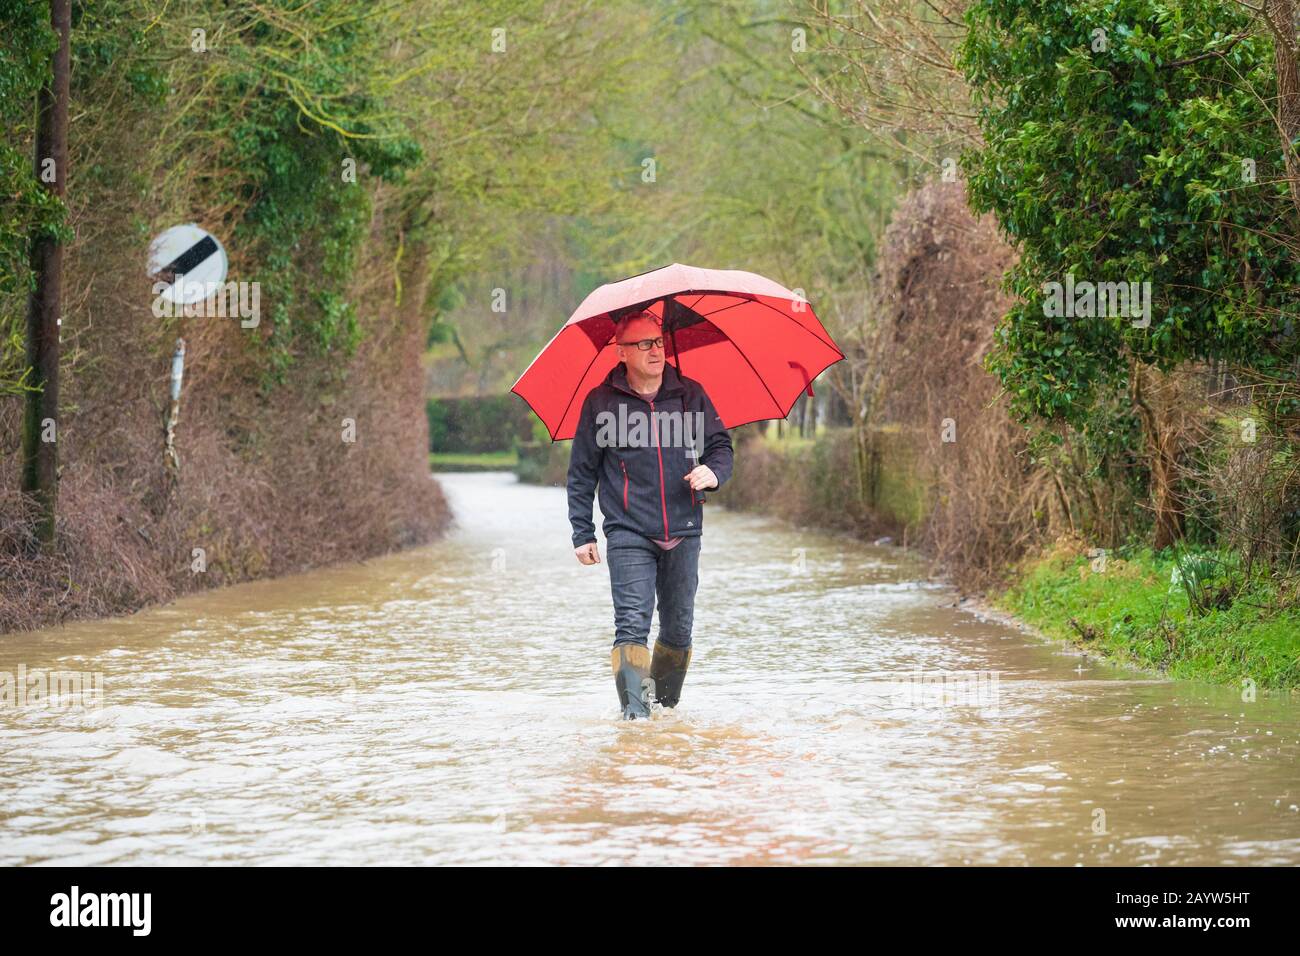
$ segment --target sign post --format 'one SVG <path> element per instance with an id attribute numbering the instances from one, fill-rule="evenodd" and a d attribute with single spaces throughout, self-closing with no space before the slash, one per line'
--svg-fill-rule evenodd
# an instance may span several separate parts
<path id="1" fill-rule="evenodd" d="M 62 301 L 63 243 L 53 236 L 43 233 L 32 238 L 30 260 L 33 282 L 28 304 L 27 323 L 27 392 L 24 412 L 22 490 L 36 500 L 40 513 L 35 535 L 43 548 L 51 550 L 55 542 L 58 473 L 57 458 L 59 342 Z M 38 96 L 35 147 L 36 176 L 52 194 L 62 199 L 66 192 L 70 53 L 70 0 L 51 0 L 51 24 L 58 39 L 50 81 L 42 87 Z M 53 165 L 52 182 L 43 174 Z"/>

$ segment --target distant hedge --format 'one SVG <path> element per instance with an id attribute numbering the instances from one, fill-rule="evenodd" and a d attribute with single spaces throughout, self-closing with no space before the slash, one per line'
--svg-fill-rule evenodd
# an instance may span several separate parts
<path id="1" fill-rule="evenodd" d="M 429 428 L 430 452 L 487 452 L 512 450 L 516 441 L 529 441 L 534 417 L 526 404 L 515 394 L 460 398 L 429 398 L 426 405 Z"/>

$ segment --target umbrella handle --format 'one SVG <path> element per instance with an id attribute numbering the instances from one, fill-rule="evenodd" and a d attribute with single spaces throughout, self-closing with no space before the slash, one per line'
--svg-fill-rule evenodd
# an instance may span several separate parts
<path id="1" fill-rule="evenodd" d="M 692 489 L 692 493 L 698 500 L 700 504 L 706 503 L 707 499 L 703 491 L 696 491 Z M 694 458 L 696 468 L 700 465 L 699 457 Z"/>

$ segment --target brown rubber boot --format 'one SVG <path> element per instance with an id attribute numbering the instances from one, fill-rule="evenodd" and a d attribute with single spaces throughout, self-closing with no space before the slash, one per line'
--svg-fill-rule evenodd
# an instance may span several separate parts
<path id="1" fill-rule="evenodd" d="M 649 676 L 650 663 L 650 651 L 644 644 L 622 644 L 614 647 L 611 654 L 611 664 L 624 719 L 650 718 L 649 704 L 655 697 L 654 683 Z"/>
<path id="2" fill-rule="evenodd" d="M 666 708 L 675 707 L 680 699 L 682 687 L 691 656 L 692 648 L 675 648 L 656 639 L 650 671 L 657 693 L 657 700 Z"/>

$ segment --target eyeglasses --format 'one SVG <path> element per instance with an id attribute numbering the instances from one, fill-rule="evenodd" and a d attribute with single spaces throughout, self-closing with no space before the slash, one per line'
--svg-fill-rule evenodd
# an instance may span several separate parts
<path id="1" fill-rule="evenodd" d="M 633 342 L 622 342 L 617 344 L 627 347 L 635 345 L 640 351 L 647 351 L 653 348 L 664 348 L 664 338 L 661 336 L 653 339 L 646 339 Z"/>

